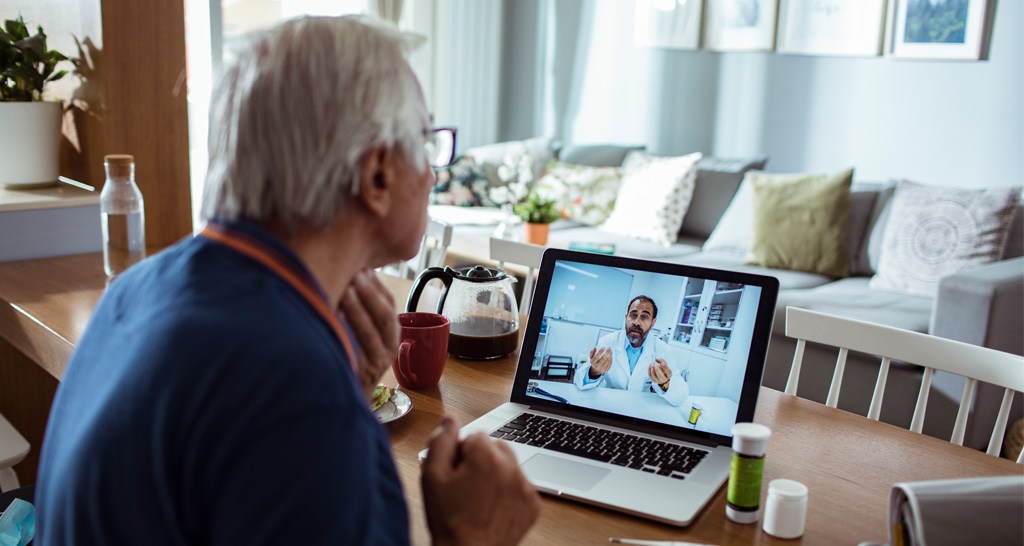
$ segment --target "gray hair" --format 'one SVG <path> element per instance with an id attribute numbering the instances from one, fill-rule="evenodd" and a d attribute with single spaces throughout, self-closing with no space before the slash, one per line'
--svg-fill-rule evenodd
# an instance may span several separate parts
<path id="1" fill-rule="evenodd" d="M 259 222 L 272 222 L 290 234 L 299 226 L 325 227 L 334 221 L 340 207 L 358 193 L 358 160 L 376 145 L 397 149 L 409 162 L 425 162 L 423 133 L 429 121 L 418 84 L 406 60 L 410 41 L 396 29 L 359 17 L 311 17 L 289 20 L 268 31 L 250 36 L 232 64 L 225 68 L 211 102 L 209 144 L 210 156 L 202 207 L 203 219 L 233 220 L 243 218 Z"/>

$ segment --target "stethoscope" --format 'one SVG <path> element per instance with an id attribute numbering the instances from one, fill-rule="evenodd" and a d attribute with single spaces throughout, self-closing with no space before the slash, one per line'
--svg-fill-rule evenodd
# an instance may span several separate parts
<path id="1" fill-rule="evenodd" d="M 565 398 L 551 393 L 539 387 L 539 383 L 535 381 L 529 381 L 526 390 L 528 394 L 536 394 L 548 397 L 565 404 L 569 404 L 569 401 Z"/>

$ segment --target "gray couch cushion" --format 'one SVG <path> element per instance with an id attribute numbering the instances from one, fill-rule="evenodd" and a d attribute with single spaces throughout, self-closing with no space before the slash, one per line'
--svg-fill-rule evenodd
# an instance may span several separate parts
<path id="1" fill-rule="evenodd" d="M 1003 257 L 1005 259 L 1015 258 L 1024 256 L 1024 205 L 1018 206 L 1011 224 Z"/>
<path id="2" fill-rule="evenodd" d="M 868 284 L 870 279 L 866 277 L 851 277 L 834 281 L 815 288 L 780 291 L 773 329 L 774 333 L 783 334 L 785 329 L 785 307 L 790 306 L 798 307 L 835 315 L 924 333 L 928 331 L 933 299 L 869 289 Z"/>
<path id="3" fill-rule="evenodd" d="M 700 248 L 700 241 L 690 241 L 691 244 L 677 242 L 669 247 L 654 242 L 606 232 L 590 227 L 571 227 L 563 229 L 552 229 L 549 234 L 548 246 L 567 248 L 574 242 L 587 243 L 600 243 L 615 244 L 615 255 L 651 259 L 664 260 L 697 252 Z"/>
<path id="4" fill-rule="evenodd" d="M 870 276 L 876 272 L 881 252 L 885 226 L 888 219 L 891 200 L 896 186 L 892 181 L 884 184 L 876 196 L 870 217 L 868 221 L 868 227 L 859 248 L 857 258 L 851 265 L 851 275 Z"/>
<path id="5" fill-rule="evenodd" d="M 604 144 L 602 145 L 566 145 L 560 149 L 557 155 L 558 160 L 566 163 L 596 167 L 609 166 L 621 166 L 627 154 L 632 151 L 643 151 L 646 147 L 642 145 L 618 145 Z"/>
<path id="6" fill-rule="evenodd" d="M 878 195 L 886 186 L 881 183 L 858 183 L 853 184 L 851 188 L 851 204 L 847 235 L 848 246 L 850 253 L 850 274 L 854 276 L 867 274 L 862 271 L 862 267 L 859 263 L 862 252 L 866 254 L 866 241 L 874 211 L 874 206 Z"/>
<path id="7" fill-rule="evenodd" d="M 810 288 L 822 285 L 832 281 L 831 277 L 814 273 L 774 269 L 744 264 L 745 257 L 736 253 L 725 251 L 701 251 L 701 252 L 663 260 L 670 262 L 712 268 L 723 269 L 776 277 L 779 281 L 782 289 Z"/>
<path id="8" fill-rule="evenodd" d="M 684 217 L 679 233 L 679 238 L 692 237 L 707 238 L 715 228 L 735 194 L 747 170 L 762 170 L 767 161 L 765 155 L 745 158 L 726 158 L 704 157 L 699 163 L 694 192 L 689 209 Z"/>

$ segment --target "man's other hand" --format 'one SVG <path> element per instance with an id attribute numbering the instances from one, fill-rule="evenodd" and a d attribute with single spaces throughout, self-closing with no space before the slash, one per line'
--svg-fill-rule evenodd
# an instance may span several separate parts
<path id="1" fill-rule="evenodd" d="M 429 451 L 423 465 L 421 479 L 427 523 L 435 546 L 460 545 L 516 545 L 538 518 L 540 508 L 539 494 L 523 475 L 510 447 L 479 432 L 458 441 L 458 425 L 451 417 L 444 417 L 429 442 Z"/>
<path id="2" fill-rule="evenodd" d="M 368 401 L 382 374 L 393 364 L 397 355 L 400 333 L 400 329 L 395 309 L 395 303 L 390 293 L 383 285 L 372 270 L 364 270 L 357 274 L 345 292 L 339 305 L 341 313 L 345 316 L 355 335 L 362 352 L 357 369 L 358 378 Z"/>

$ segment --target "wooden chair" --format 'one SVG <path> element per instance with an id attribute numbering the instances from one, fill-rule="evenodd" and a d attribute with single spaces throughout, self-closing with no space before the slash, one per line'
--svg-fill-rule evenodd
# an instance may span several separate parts
<path id="1" fill-rule="evenodd" d="M 793 307 L 786 307 L 786 335 L 797 340 L 794 357 L 785 393 L 796 395 L 804 351 L 807 341 L 838 347 L 838 358 L 826 402 L 829 407 L 837 407 L 847 354 L 850 350 L 881 356 L 881 364 L 867 417 L 878 421 L 891 360 L 896 360 L 924 367 L 924 371 L 910 428 L 914 432 L 921 433 L 934 371 L 939 370 L 965 377 L 966 381 L 950 441 L 963 446 L 965 428 L 977 381 L 983 381 L 1004 388 L 1004 394 L 987 450 L 988 454 L 998 456 L 1005 432 L 1011 403 L 1015 392 L 1024 392 L 1024 357 L 934 336 Z M 1024 462 L 1023 454 L 1016 459 L 1018 463 Z"/>
<path id="2" fill-rule="evenodd" d="M 532 298 L 535 275 L 540 266 L 543 254 L 546 247 L 523 242 L 491 237 L 490 242 L 490 259 L 498 262 L 499 268 L 506 269 L 506 263 L 516 264 L 526 267 L 527 271 L 519 304 L 520 313 L 528 314 Z"/>
<path id="3" fill-rule="evenodd" d="M 0 414 L 0 492 L 17 489 L 20 485 L 13 466 L 21 462 L 30 449 L 30 445 L 4 417 Z"/>
<path id="4" fill-rule="evenodd" d="M 429 218 L 419 252 L 416 256 L 408 260 L 385 266 L 382 270 L 400 277 L 414 280 L 419 273 L 429 267 L 442 266 L 447 255 L 447 250 L 451 242 L 453 229 L 451 225 L 443 221 Z"/>

